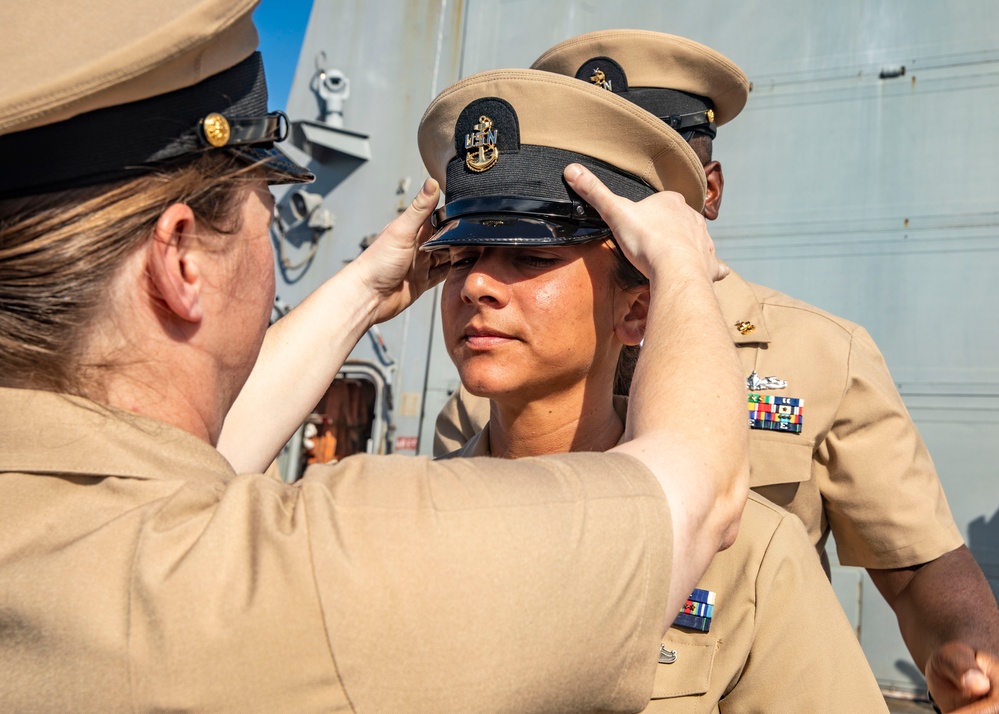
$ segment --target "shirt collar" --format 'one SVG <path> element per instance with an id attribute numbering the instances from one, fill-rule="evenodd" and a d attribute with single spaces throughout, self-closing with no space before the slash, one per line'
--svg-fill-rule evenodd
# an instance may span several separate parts
<path id="1" fill-rule="evenodd" d="M 215 482 L 230 480 L 235 474 L 230 464 L 211 445 L 180 429 L 159 421 L 108 407 L 84 398 L 36 390 L 0 388 L 0 472 L 90 475 L 150 479 L 177 479 Z"/>
<path id="2" fill-rule="evenodd" d="M 748 344 L 769 343 L 771 340 L 761 306 L 750 284 L 733 270 L 728 276 L 714 284 L 715 292 L 726 325 L 736 344 Z"/>

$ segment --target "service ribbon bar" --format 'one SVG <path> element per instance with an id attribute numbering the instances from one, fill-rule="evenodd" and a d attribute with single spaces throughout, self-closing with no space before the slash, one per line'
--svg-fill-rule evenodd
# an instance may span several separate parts
<path id="1" fill-rule="evenodd" d="M 674 620 L 673 625 L 694 629 L 703 632 L 708 632 L 713 614 L 716 594 L 710 590 L 695 589 L 692 594 L 687 600 L 681 611 Z"/>
<path id="2" fill-rule="evenodd" d="M 755 392 L 748 395 L 749 428 L 779 431 L 794 433 L 801 433 L 803 426 L 803 399 L 787 397 L 755 394 Z"/>

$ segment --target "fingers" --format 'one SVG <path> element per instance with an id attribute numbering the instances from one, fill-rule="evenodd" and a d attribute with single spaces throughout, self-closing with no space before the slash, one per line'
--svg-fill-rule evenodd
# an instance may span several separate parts
<path id="1" fill-rule="evenodd" d="M 618 196 L 608 189 L 594 174 L 578 164 L 569 164 L 564 171 L 564 177 L 571 187 L 579 196 L 596 210 L 613 231 L 616 217 L 616 208 L 621 201 L 628 201 Z"/>
<path id="2" fill-rule="evenodd" d="M 927 669 L 933 668 L 935 673 L 959 689 L 961 688 L 961 683 L 970 670 L 974 670 L 976 682 L 983 681 L 986 685 L 988 681 L 978 668 L 978 664 L 975 658 L 975 651 L 970 647 L 960 642 L 948 642 L 939 647 L 927 663 Z"/>
<path id="3" fill-rule="evenodd" d="M 422 186 L 420 192 L 413 200 L 411 204 L 413 211 L 421 215 L 421 221 L 427 218 L 437 205 L 440 195 L 439 186 L 435 179 L 428 177 Z"/>
<path id="4" fill-rule="evenodd" d="M 938 648 L 931 656 L 926 668 L 926 678 L 932 696 L 943 711 L 980 712 L 999 712 L 999 670 L 995 657 L 986 652 L 976 652 L 968 645 L 958 642 L 948 642 Z M 966 709 L 956 709 L 972 702 L 976 703 Z M 988 699 L 980 700 L 987 695 Z"/>
<path id="5" fill-rule="evenodd" d="M 961 679 L 961 685 L 967 697 L 980 697 L 988 694 L 991 688 L 991 683 L 989 678 L 982 672 L 980 668 L 976 667 L 965 672 Z"/>
<path id="6" fill-rule="evenodd" d="M 591 172 L 576 163 L 565 168 L 564 175 L 571 188 L 598 211 L 614 235 L 614 240 L 628 259 L 651 280 L 655 277 L 673 279 L 679 275 L 705 277 L 711 281 L 721 280 L 730 270 L 718 261 L 703 216 L 688 206 L 682 196 L 674 192 L 662 191 L 635 202 L 616 195 Z"/>
<path id="7" fill-rule="evenodd" d="M 428 219 L 437 206 L 440 196 L 439 186 L 433 178 L 427 178 L 420 191 L 403 213 L 391 222 L 382 233 L 405 237 L 411 240 L 416 236 L 425 240 L 429 237 L 428 228 Z"/>

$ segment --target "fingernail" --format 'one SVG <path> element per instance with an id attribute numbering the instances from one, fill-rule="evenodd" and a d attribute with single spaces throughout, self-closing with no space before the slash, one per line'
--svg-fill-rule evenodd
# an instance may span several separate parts
<path id="1" fill-rule="evenodd" d="M 436 181 L 432 178 L 427 178 L 424 183 L 422 187 L 421 192 L 425 195 L 429 196 L 433 196 L 436 191 L 437 187 Z"/>
<path id="2" fill-rule="evenodd" d="M 964 686 L 974 688 L 985 687 L 990 684 L 989 679 L 980 670 L 968 670 L 961 679 Z"/>
<path id="3" fill-rule="evenodd" d="M 564 177 L 570 182 L 574 181 L 582 175 L 583 171 L 582 167 L 578 164 L 573 163 L 567 166 L 564 172 Z"/>

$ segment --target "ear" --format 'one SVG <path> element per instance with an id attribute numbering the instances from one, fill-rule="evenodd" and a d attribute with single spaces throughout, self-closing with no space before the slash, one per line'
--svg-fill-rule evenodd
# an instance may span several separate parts
<path id="1" fill-rule="evenodd" d="M 615 325 L 615 334 L 620 342 L 626 346 L 639 345 L 644 338 L 650 301 L 650 290 L 648 285 L 642 285 L 628 290 L 625 294 L 628 301 L 628 310 L 617 321 Z"/>
<path id="2" fill-rule="evenodd" d="M 707 184 L 705 202 L 703 213 L 704 217 L 708 220 L 715 220 L 718 216 L 721 203 L 724 184 L 724 178 L 720 162 L 716 161 L 712 161 L 704 166 L 705 175 Z"/>
<path id="3" fill-rule="evenodd" d="M 203 316 L 201 293 L 203 286 L 202 273 L 196 255 L 192 248 L 196 245 L 195 232 L 195 217 L 192 210 L 185 204 L 173 204 L 162 213 L 154 230 L 154 239 L 150 242 L 147 261 L 148 271 L 156 294 L 154 298 L 173 314 L 187 322 L 200 322 Z"/>

